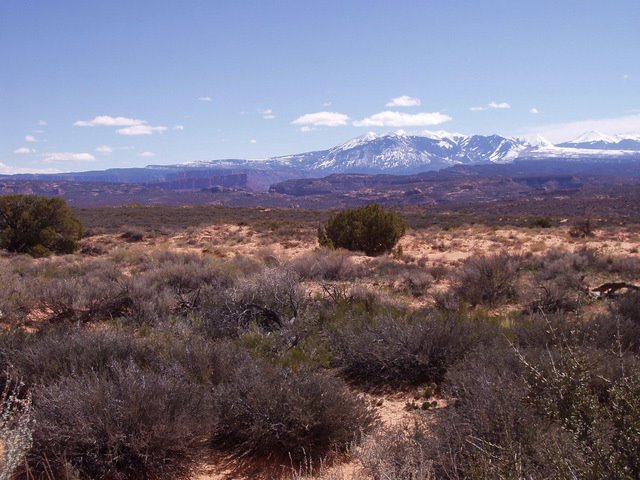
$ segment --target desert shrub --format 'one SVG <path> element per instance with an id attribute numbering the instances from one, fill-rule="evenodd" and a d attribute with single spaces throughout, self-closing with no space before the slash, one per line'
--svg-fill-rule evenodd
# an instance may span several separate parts
<path id="1" fill-rule="evenodd" d="M 449 289 L 450 290 L 437 291 L 434 295 L 434 306 L 438 311 L 446 313 L 449 312 L 455 312 L 460 311 L 465 308 L 464 302 L 456 292 Z"/>
<path id="2" fill-rule="evenodd" d="M 203 291 L 201 304 L 198 310 L 206 333 L 213 338 L 238 335 L 254 325 L 264 332 L 274 331 L 294 322 L 304 307 L 304 297 L 297 274 L 293 270 L 282 267 L 266 268 L 258 274 L 237 280 L 233 286 L 225 290 L 211 289 Z"/>
<path id="3" fill-rule="evenodd" d="M 409 316 L 386 314 L 371 316 L 364 314 L 352 319 L 346 323 L 337 326 L 331 334 L 331 345 L 336 365 L 340 367 L 347 378 L 365 385 L 416 385 L 428 382 L 440 382 L 451 364 L 463 357 L 473 342 L 477 341 L 475 329 L 470 322 L 462 318 L 448 317 L 442 318 L 434 314 Z"/>
<path id="4" fill-rule="evenodd" d="M 437 264 L 427 268 L 427 272 L 432 276 L 434 280 L 438 281 L 443 279 L 447 277 L 449 273 L 448 267 L 442 264 Z"/>
<path id="5" fill-rule="evenodd" d="M 361 268 L 353 262 L 350 255 L 346 251 L 337 250 L 333 251 L 326 248 L 320 248 L 319 250 L 302 255 L 293 260 L 290 267 L 299 275 L 301 279 L 318 280 L 351 280 L 357 277 L 361 274 Z"/>
<path id="6" fill-rule="evenodd" d="M 551 358 L 543 356 L 537 363 L 524 361 L 527 366 L 528 399 L 538 414 L 553 422 L 570 435 L 573 444 L 572 449 L 581 457 L 581 464 L 570 466 L 582 478 L 619 478 L 630 479 L 640 477 L 640 448 L 635 438 L 640 428 L 640 402 L 637 397 L 640 392 L 640 378 L 637 373 L 637 360 L 611 357 L 607 352 L 595 352 L 587 348 L 578 348 L 563 341 Z"/>
<path id="7" fill-rule="evenodd" d="M 262 270 L 264 265 L 256 260 L 250 256 L 237 255 L 227 263 L 228 268 L 233 272 L 237 272 L 237 276 L 245 276 L 252 275 L 258 273 Z"/>
<path id="8" fill-rule="evenodd" d="M 620 297 L 614 306 L 614 312 L 623 318 L 631 321 L 640 326 L 640 291 L 631 291 Z"/>
<path id="9" fill-rule="evenodd" d="M 551 429 L 527 404 L 527 384 L 524 377 L 526 367 L 520 362 L 505 342 L 497 341 L 479 346 L 450 368 L 443 386 L 450 405 L 434 417 L 418 419 L 415 424 L 382 432 L 363 445 L 359 455 L 367 473 L 378 479 L 397 478 L 403 479 L 464 478 L 521 478 L 526 473 L 526 479 L 567 478 L 561 475 L 545 476 L 553 470 L 545 468 L 560 457 L 549 445 L 555 445 L 564 440 L 560 429 Z M 571 451 L 566 451 L 566 459 L 572 459 Z"/>
<path id="10" fill-rule="evenodd" d="M 534 227 L 543 228 L 551 228 L 553 224 L 552 219 L 549 217 L 537 217 L 532 220 L 532 224 Z"/>
<path id="11" fill-rule="evenodd" d="M 154 324 L 172 315 L 184 315 L 199 308 L 205 300 L 206 292 L 219 292 L 231 286 L 234 282 L 232 274 L 212 259 L 192 254 L 186 254 L 167 251 L 156 253 L 144 258 L 135 277 L 129 281 L 128 293 L 130 304 L 129 317 L 139 322 Z"/>
<path id="12" fill-rule="evenodd" d="M 129 281 L 122 273 L 119 267 L 110 261 L 100 260 L 90 260 L 77 265 L 72 265 L 60 268 L 55 266 L 44 276 L 35 279 L 35 295 L 41 312 L 48 315 L 50 320 L 70 320 L 79 321 L 100 320 L 123 316 L 130 310 Z"/>
<path id="13" fill-rule="evenodd" d="M 579 314 L 571 315 L 560 311 L 552 313 L 536 310 L 519 316 L 512 321 L 504 333 L 516 344 L 523 349 L 543 349 L 555 347 L 558 343 L 559 336 L 572 336 L 576 344 L 587 343 L 593 340 L 591 336 L 594 326 Z M 507 351 L 508 356 L 512 354 Z M 550 332 L 555 333 L 550 336 Z"/>
<path id="14" fill-rule="evenodd" d="M 456 273 L 454 290 L 460 297 L 474 306 L 480 304 L 493 306 L 515 298 L 517 294 L 516 283 L 521 261 L 519 257 L 515 257 L 503 252 L 492 256 L 474 257 L 467 260 Z"/>
<path id="15" fill-rule="evenodd" d="M 509 347 L 499 343 L 478 348 L 448 372 L 444 388 L 454 405 L 443 411 L 431 429 L 432 435 L 428 441 L 422 442 L 422 446 L 434 463 L 437 478 L 518 478 L 516 472 L 526 472 L 527 478 L 550 478 L 541 475 L 540 466 L 552 462 L 551 457 L 544 458 L 539 445 L 544 441 L 551 443 L 555 441 L 554 435 L 543 427 L 531 408 L 527 406 L 527 385 L 523 377 L 525 368 L 517 359 Z"/>
<path id="16" fill-rule="evenodd" d="M 219 263 L 209 257 L 205 257 L 191 253 L 180 253 L 169 251 L 161 251 L 148 256 L 142 273 L 152 277 L 155 284 L 165 284 L 178 294 L 187 294 L 195 291 L 204 285 L 212 285 L 226 287 L 232 284 L 232 276 L 229 271 L 225 271 Z"/>
<path id="17" fill-rule="evenodd" d="M 16 469 L 23 461 L 32 444 L 32 410 L 31 395 L 22 391 L 23 384 L 8 376 L 4 386 L 0 391 L 0 480 L 11 480 Z"/>
<path id="18" fill-rule="evenodd" d="M 0 339 L 3 353 L 11 364 L 16 376 L 23 379 L 28 386 L 44 383 L 50 383 L 64 377 L 92 372 L 99 374 L 107 373 L 113 365 L 123 363 L 133 363 L 147 366 L 155 362 L 158 355 L 152 348 L 150 342 L 136 338 L 127 332 L 113 329 L 96 331 L 65 328 L 47 328 L 35 334 L 28 335 L 17 333 L 3 335 Z"/>
<path id="19" fill-rule="evenodd" d="M 215 388 L 213 393 L 215 409 L 219 417 L 218 428 L 215 433 L 215 443 L 220 446 L 258 455 L 275 455 L 286 461 L 290 457 L 297 462 L 309 457 L 317 459 L 335 450 L 343 450 L 373 425 L 374 417 L 371 408 L 360 398 L 349 392 L 345 385 L 337 379 L 324 374 L 303 370 L 296 372 L 280 367 L 271 366 L 246 358 L 238 362 L 233 377 Z"/>
<path id="20" fill-rule="evenodd" d="M 414 263 L 404 262 L 387 256 L 388 257 L 380 257 L 369 260 L 366 264 L 366 267 L 370 270 L 369 274 L 377 276 L 381 278 L 388 277 L 393 277 L 403 275 L 420 274 L 426 272 L 427 270 L 424 266 L 420 266 Z"/>
<path id="21" fill-rule="evenodd" d="M 520 478 L 526 471 L 526 477 L 534 479 L 557 478 L 637 478 L 640 465 L 638 456 L 637 429 L 640 424 L 640 405 L 637 395 L 640 384 L 637 373 L 637 357 L 610 353 L 612 348 L 594 349 L 587 325 L 578 333 L 571 324 L 562 330 L 555 321 L 550 321 L 544 330 L 539 322 L 537 332 L 547 337 L 534 340 L 530 333 L 517 330 L 507 335 L 514 340 L 507 342 L 500 339 L 480 346 L 449 370 L 443 388 L 453 405 L 441 412 L 422 446 L 428 452 L 433 463 L 437 478 Z"/>
<path id="22" fill-rule="evenodd" d="M 615 302 L 610 308 L 609 314 L 598 315 L 583 324 L 589 329 L 592 346 L 603 349 L 611 349 L 626 354 L 633 353 L 637 354 L 640 353 L 640 323 L 620 315 L 616 312 L 617 308 Z"/>
<path id="23" fill-rule="evenodd" d="M 543 261 L 540 269 L 535 272 L 534 279 L 539 285 L 553 284 L 562 290 L 577 292 L 584 291 L 586 288 L 584 281 L 584 275 L 580 274 L 585 271 L 587 267 L 584 262 L 584 258 L 579 256 L 572 257 L 570 256 L 555 259 L 548 262 Z"/>
<path id="24" fill-rule="evenodd" d="M 425 271 L 418 271 L 416 272 L 407 272 L 401 275 L 399 279 L 399 287 L 403 290 L 415 297 L 419 297 L 425 294 L 434 281 L 434 279 L 430 274 Z"/>
<path id="25" fill-rule="evenodd" d="M 133 243 L 140 242 L 144 240 L 145 232 L 141 229 L 133 227 L 128 227 L 119 237 L 123 239 L 128 242 Z"/>
<path id="26" fill-rule="evenodd" d="M 332 248 L 344 248 L 349 250 L 362 251 L 370 256 L 374 256 L 391 251 L 405 232 L 406 227 L 403 219 L 395 212 L 386 210 L 380 204 L 370 204 L 363 207 L 344 210 L 331 216 L 326 223 L 319 228 L 318 237 L 320 245 Z"/>
<path id="27" fill-rule="evenodd" d="M 579 218 L 574 220 L 569 231 L 569 235 L 574 238 L 582 238 L 589 237 L 594 235 L 594 227 L 593 223 L 591 219 L 587 217 L 588 218 Z"/>
<path id="28" fill-rule="evenodd" d="M 422 424 L 424 422 L 416 422 L 416 424 L 391 427 L 377 432 L 367 438 L 359 450 L 358 456 L 368 476 L 374 480 L 434 480 L 435 476 L 431 455 L 426 444 L 427 426 Z"/>
<path id="29" fill-rule="evenodd" d="M 16 271 L 12 262 L 6 261 L 1 261 L 0 264 L 0 291 L 0 322 L 15 322 L 23 319 L 33 308 L 36 303 L 36 299 L 33 294 L 32 285 L 28 278 Z"/>
<path id="30" fill-rule="evenodd" d="M 640 258 L 636 257 L 622 256 L 611 256 L 605 258 L 606 266 L 606 271 L 633 278 L 637 278 L 640 273 Z"/>
<path id="31" fill-rule="evenodd" d="M 28 386 L 51 383 L 65 377 L 93 372 L 99 375 L 109 375 L 114 366 L 133 364 L 148 371 L 159 373 L 172 369 L 178 371 L 191 382 L 203 384 L 219 382 L 228 376 L 229 355 L 222 349 L 215 346 L 190 329 L 170 327 L 163 329 L 158 328 L 148 331 L 145 337 L 136 337 L 131 331 L 112 328 L 97 331 L 66 327 L 43 329 L 36 334 L 6 333 L 0 337 L 0 364 L 10 365 L 14 375 L 23 379 Z"/>
<path id="32" fill-rule="evenodd" d="M 558 312 L 572 312 L 577 310 L 580 306 L 580 296 L 564 282 L 561 280 L 568 277 L 562 277 L 559 279 L 540 283 L 536 285 L 537 289 L 537 295 L 526 307 L 526 311 L 533 312 L 553 313 Z"/>
<path id="33" fill-rule="evenodd" d="M 34 414 L 35 418 L 34 445 L 27 458 L 30 470 L 43 478 L 66 478 L 69 472 L 80 478 L 180 478 L 186 475 L 191 462 L 206 446 L 207 435 L 214 423 L 205 388 L 188 382 L 173 370 L 160 373 L 144 372 L 134 365 L 113 367 L 109 375 L 87 373 L 63 378 L 54 383 L 36 388 L 34 392 Z"/>
<path id="34" fill-rule="evenodd" d="M 76 250 L 79 246 L 78 242 L 82 235 L 82 227 L 80 223 L 74 216 L 64 200 L 60 198 L 50 198 L 26 195 L 8 195 L 0 197 L 0 247 L 4 248 L 11 252 L 26 253 L 36 256 L 48 255 L 52 253 L 70 253 Z"/>
<path id="35" fill-rule="evenodd" d="M 171 317 L 173 313 L 180 309 L 180 300 L 176 294 L 167 286 L 162 283 L 157 283 L 154 278 L 153 274 L 143 274 L 131 279 L 128 289 L 128 295 L 131 307 L 126 317 L 138 324 L 154 325 L 159 323 L 163 320 Z"/>
<path id="36" fill-rule="evenodd" d="M 621 255 L 605 255 L 595 249 L 585 247 L 572 252 L 566 252 L 561 250 L 553 249 L 541 258 L 544 267 L 548 264 L 555 265 L 555 269 L 559 271 L 563 268 L 582 273 L 589 272 L 605 272 L 620 275 L 632 279 L 636 278 L 640 271 L 640 258 Z"/>

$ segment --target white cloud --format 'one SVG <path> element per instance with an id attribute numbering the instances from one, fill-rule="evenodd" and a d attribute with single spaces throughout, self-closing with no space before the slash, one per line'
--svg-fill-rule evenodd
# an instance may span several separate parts
<path id="1" fill-rule="evenodd" d="M 270 109 L 264 109 L 266 110 L 261 110 L 260 113 L 264 119 L 269 120 L 274 119 L 276 118 L 272 110 Z"/>
<path id="2" fill-rule="evenodd" d="M 47 125 L 47 122 L 43 120 L 39 120 L 36 125 L 43 126 Z"/>
<path id="3" fill-rule="evenodd" d="M 328 107 L 332 105 L 332 102 L 330 101 L 327 101 L 323 103 L 322 104 L 323 107 Z"/>
<path id="4" fill-rule="evenodd" d="M 105 115 L 95 117 L 91 120 L 80 120 L 75 122 L 73 126 L 86 127 L 106 126 L 109 127 L 126 127 L 146 124 L 147 122 L 143 120 L 129 118 L 120 116 L 114 117 Z"/>
<path id="5" fill-rule="evenodd" d="M 167 127 L 163 126 L 152 126 L 143 124 L 141 125 L 134 125 L 129 127 L 117 129 L 116 132 L 121 135 L 133 136 L 142 135 L 150 135 L 156 133 L 161 133 L 167 130 Z"/>
<path id="6" fill-rule="evenodd" d="M 309 113 L 305 114 L 299 117 L 292 122 L 291 123 L 295 125 L 308 126 L 325 126 L 332 127 L 345 125 L 350 121 L 350 117 L 345 114 L 336 112 L 322 111 L 323 112 Z"/>
<path id="7" fill-rule="evenodd" d="M 95 157 L 91 154 L 87 153 L 56 152 L 55 152 L 53 153 L 49 153 L 44 155 L 44 162 L 47 163 L 61 162 L 72 161 L 94 161 Z"/>
<path id="8" fill-rule="evenodd" d="M 173 130 L 180 131 L 184 131 L 185 129 L 186 128 L 182 125 L 175 125 L 173 128 Z"/>
<path id="9" fill-rule="evenodd" d="M 386 105 L 388 107 L 407 107 L 418 106 L 422 104 L 420 98 L 403 95 L 403 96 L 396 97 L 389 101 Z"/>
<path id="10" fill-rule="evenodd" d="M 37 141 L 34 136 L 30 135 L 26 135 L 24 138 L 25 141 L 33 143 Z"/>
<path id="11" fill-rule="evenodd" d="M 146 157 L 150 158 L 151 157 L 155 157 L 156 155 L 154 152 L 146 151 L 139 153 L 140 158 L 141 157 Z"/>
<path id="12" fill-rule="evenodd" d="M 536 108 L 534 107 L 529 110 L 529 113 L 534 114 L 538 114 L 541 112 Z"/>
<path id="13" fill-rule="evenodd" d="M 107 155 L 112 153 L 113 152 L 113 148 L 107 145 L 103 145 L 96 148 L 96 152 Z"/>
<path id="14" fill-rule="evenodd" d="M 599 119 L 589 119 L 571 122 L 545 125 L 529 127 L 522 130 L 522 134 L 540 135 L 546 138 L 553 143 L 558 143 L 570 140 L 585 132 L 592 131 L 597 131 L 608 135 L 627 134 L 636 134 L 640 133 L 640 114 L 632 114 L 619 117 Z"/>
<path id="15" fill-rule="evenodd" d="M 38 169 L 19 167 L 14 167 L 4 164 L 0 162 L 0 174 L 7 175 L 19 174 L 34 173 L 58 173 L 60 170 L 52 169 Z"/>
<path id="16" fill-rule="evenodd" d="M 27 154 L 35 152 L 35 150 L 33 150 L 27 147 L 21 147 L 14 150 L 13 151 L 14 154 Z"/>
<path id="17" fill-rule="evenodd" d="M 316 127 L 304 126 L 299 129 L 303 132 L 308 132 L 317 130 L 317 128 Z"/>
<path id="18" fill-rule="evenodd" d="M 492 109 L 510 109 L 511 105 L 510 104 L 506 102 L 502 102 L 498 103 L 498 102 L 493 101 L 484 106 L 479 106 L 471 107 L 470 110 L 473 111 L 484 111 Z"/>
<path id="19" fill-rule="evenodd" d="M 437 112 L 425 112 L 413 114 L 391 111 L 384 111 L 365 118 L 361 120 L 353 122 L 353 126 L 360 127 L 381 126 L 398 127 L 425 126 L 437 125 L 452 120 L 450 116 Z"/>
<path id="20" fill-rule="evenodd" d="M 212 102 L 212 98 L 209 96 L 201 96 L 197 98 L 197 101 L 206 102 Z"/>
<path id="21" fill-rule="evenodd" d="M 251 139 L 248 141 L 252 144 L 256 144 L 257 142 L 257 140 L 255 139 Z"/>

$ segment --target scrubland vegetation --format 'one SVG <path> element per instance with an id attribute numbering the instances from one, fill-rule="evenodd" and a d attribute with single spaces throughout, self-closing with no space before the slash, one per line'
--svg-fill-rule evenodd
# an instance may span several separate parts
<path id="1" fill-rule="evenodd" d="M 317 226 L 328 218 L 327 213 L 260 211 L 236 218 L 233 210 L 210 209 L 210 222 L 204 213 L 157 208 L 144 217 L 124 208 L 109 210 L 101 226 L 96 211 L 77 212 L 87 230 L 77 254 L 41 258 L 5 253 L 0 260 L 0 389 L 3 393 L 0 432 L 1 478 L 58 479 L 217 478 L 216 458 L 256 466 L 246 478 L 298 478 L 319 471 L 323 478 L 430 479 L 440 478 L 629 479 L 640 478 L 640 291 L 639 228 L 634 224 L 600 227 L 592 221 L 589 236 L 572 236 L 573 223 L 522 217 L 515 226 L 481 219 L 472 226 L 463 216 L 407 217 L 408 231 L 391 253 L 371 258 L 359 253 L 318 247 Z M 404 411 L 400 419 L 387 418 L 399 398 Z"/>

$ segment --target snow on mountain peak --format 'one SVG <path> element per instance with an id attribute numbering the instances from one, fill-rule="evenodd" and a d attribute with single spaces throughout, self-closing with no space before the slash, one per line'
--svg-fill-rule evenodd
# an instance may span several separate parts
<path id="1" fill-rule="evenodd" d="M 379 135 L 374 132 L 367 132 L 366 134 L 359 136 L 348 141 L 335 148 L 338 149 L 345 150 L 349 149 L 356 148 L 367 143 L 379 138 Z"/>
<path id="2" fill-rule="evenodd" d="M 467 136 L 460 133 L 453 132 L 448 132 L 444 130 L 433 131 L 427 130 L 423 130 L 417 135 L 419 136 L 436 140 L 451 140 L 455 141 L 465 138 Z"/>
<path id="3" fill-rule="evenodd" d="M 616 143 L 616 138 L 612 136 L 607 135 L 598 131 L 589 131 L 580 135 L 576 138 L 567 143 L 575 144 L 586 143 L 593 143 L 597 142 L 610 143 Z"/>
<path id="4" fill-rule="evenodd" d="M 521 140 L 525 142 L 532 147 L 552 147 L 555 145 L 544 137 L 540 135 L 526 135 Z"/>
<path id="5" fill-rule="evenodd" d="M 615 137 L 620 140 L 625 140 L 640 141 L 640 133 L 628 133 L 624 134 L 620 134 Z"/>

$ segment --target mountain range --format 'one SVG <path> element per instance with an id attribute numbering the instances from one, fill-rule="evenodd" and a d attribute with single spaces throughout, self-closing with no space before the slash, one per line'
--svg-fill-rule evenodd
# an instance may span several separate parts
<path id="1" fill-rule="evenodd" d="M 58 181 L 132 183 L 151 185 L 170 190 L 187 190 L 215 188 L 266 191 L 273 184 L 290 179 L 320 177 L 336 173 L 385 174 L 413 174 L 461 165 L 506 164 L 519 160 L 550 160 L 595 163 L 617 163 L 627 161 L 640 161 L 640 135 L 611 136 L 596 132 L 587 132 L 573 140 L 555 145 L 541 137 L 525 139 L 495 135 L 465 135 L 440 131 L 409 134 L 402 132 L 382 134 L 369 133 L 329 149 L 260 160 L 230 159 L 192 162 L 173 165 L 152 165 L 142 168 L 125 168 L 86 172 L 51 174 L 32 174 L 11 176 L 16 179 Z"/>

